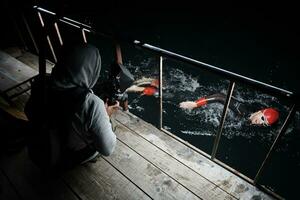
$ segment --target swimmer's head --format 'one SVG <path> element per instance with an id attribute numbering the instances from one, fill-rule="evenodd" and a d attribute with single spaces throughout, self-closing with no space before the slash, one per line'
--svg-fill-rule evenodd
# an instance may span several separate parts
<path id="1" fill-rule="evenodd" d="M 279 117 L 279 112 L 275 109 L 271 108 L 267 108 L 265 109 L 264 109 L 252 114 L 249 119 L 250 119 L 251 123 L 251 124 L 260 125 L 268 126 L 272 125 L 278 121 Z"/>
<path id="2" fill-rule="evenodd" d="M 153 87 L 149 86 L 151 87 L 146 87 L 143 91 L 142 95 L 148 96 L 152 96 L 157 97 L 159 96 L 159 92 L 158 92 L 157 88 Z"/>

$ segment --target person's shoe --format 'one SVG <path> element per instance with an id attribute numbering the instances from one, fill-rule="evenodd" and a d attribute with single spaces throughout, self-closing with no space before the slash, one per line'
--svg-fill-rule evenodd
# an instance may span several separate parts
<path id="1" fill-rule="evenodd" d="M 99 154 L 99 152 L 97 151 L 95 151 L 94 154 L 89 157 L 81 162 L 80 164 L 84 164 L 91 161 L 95 161 L 94 160 Z"/>

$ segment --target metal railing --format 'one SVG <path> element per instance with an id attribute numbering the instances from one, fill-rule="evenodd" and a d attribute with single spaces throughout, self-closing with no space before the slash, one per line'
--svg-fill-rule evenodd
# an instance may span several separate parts
<path id="1" fill-rule="evenodd" d="M 182 142 L 186 144 L 187 143 L 163 128 L 162 99 L 163 93 L 162 89 L 163 63 L 164 58 L 169 58 L 186 63 L 198 68 L 203 69 L 230 80 L 229 86 L 227 91 L 227 95 L 221 119 L 214 142 L 211 155 L 208 154 L 193 146 L 191 146 L 192 148 L 213 161 L 219 164 L 250 183 L 260 187 L 266 192 L 278 198 L 282 198 L 277 194 L 262 186 L 257 183 L 266 165 L 277 146 L 281 138 L 285 132 L 289 124 L 295 113 L 295 104 L 296 100 L 292 99 L 292 104 L 290 107 L 289 113 L 277 134 L 276 138 L 266 156 L 255 176 L 253 180 L 228 166 L 224 163 L 216 159 L 216 155 L 220 141 L 225 120 L 236 82 L 237 81 L 274 95 L 274 96 L 287 98 L 289 99 L 294 98 L 294 93 L 290 91 L 259 81 L 217 67 L 170 51 L 136 40 L 132 40 L 125 38 L 121 39 L 137 47 L 153 52 L 159 56 L 159 74 L 160 114 L 159 126 L 161 130 Z M 45 23 L 41 14 L 41 12 L 55 17 L 55 21 L 53 24 L 57 33 L 58 40 L 62 46 L 63 44 L 63 40 L 59 31 L 58 22 L 67 24 L 82 31 L 82 38 L 84 42 L 87 42 L 87 38 L 84 32 L 89 32 L 104 37 L 115 39 L 113 36 L 107 34 L 99 33 L 93 30 L 91 26 L 85 24 L 66 17 L 59 18 L 55 13 L 34 5 L 34 8 L 37 12 L 42 27 L 45 28 Z M 46 32 L 47 41 L 55 61 L 57 60 L 51 42 L 49 35 Z"/>

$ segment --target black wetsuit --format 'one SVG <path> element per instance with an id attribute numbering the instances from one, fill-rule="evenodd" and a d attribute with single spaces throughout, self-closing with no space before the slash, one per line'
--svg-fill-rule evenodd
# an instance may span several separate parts
<path id="1" fill-rule="evenodd" d="M 234 97 L 232 97 L 230 102 L 229 107 L 233 112 L 241 116 L 243 116 L 249 114 L 249 107 L 247 106 L 242 102 L 238 100 Z M 225 104 L 226 100 L 226 95 L 221 93 L 215 93 L 217 94 L 210 95 L 205 97 L 207 104 L 212 103 L 218 102 L 224 104 Z M 252 110 L 251 108 L 250 113 Z"/>

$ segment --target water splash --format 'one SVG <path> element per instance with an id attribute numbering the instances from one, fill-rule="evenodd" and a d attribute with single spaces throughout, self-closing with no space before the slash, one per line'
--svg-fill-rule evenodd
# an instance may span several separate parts
<path id="1" fill-rule="evenodd" d="M 164 110 L 163 108 L 164 119 L 170 121 L 170 123 L 165 125 L 170 132 L 174 132 L 178 131 L 183 134 L 192 135 L 213 136 L 220 125 L 220 121 L 224 106 L 219 103 L 210 104 L 194 110 L 183 110 L 178 107 L 180 102 L 188 100 L 195 100 L 201 97 L 212 94 L 216 92 L 220 92 L 226 94 L 229 81 L 227 80 L 219 80 L 215 82 L 208 82 L 203 81 L 201 75 L 193 76 L 184 72 L 183 70 L 176 68 L 168 68 L 167 73 L 164 73 L 163 82 L 163 100 Z M 222 134 L 223 136 L 229 139 L 239 136 L 250 139 L 256 137 L 263 142 L 267 142 L 271 144 L 274 140 L 278 131 L 279 124 L 276 128 L 251 126 L 248 121 L 247 117 L 238 117 L 230 110 L 228 111 Z M 234 91 L 234 97 L 240 101 L 249 104 L 259 104 L 263 107 L 268 107 L 271 105 L 280 105 L 280 101 L 275 97 L 256 91 L 252 90 L 242 85 L 237 84 Z M 157 77 L 157 71 L 148 66 L 154 61 L 150 59 L 151 60 L 146 60 L 139 66 L 130 66 L 134 69 L 135 77 Z M 135 98 L 130 104 L 130 109 L 134 112 L 145 112 L 144 105 L 140 104 L 140 98 Z M 293 133 L 293 126 L 287 130 L 287 134 Z M 297 115 L 299 119 L 299 113 Z"/>

